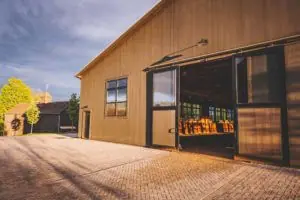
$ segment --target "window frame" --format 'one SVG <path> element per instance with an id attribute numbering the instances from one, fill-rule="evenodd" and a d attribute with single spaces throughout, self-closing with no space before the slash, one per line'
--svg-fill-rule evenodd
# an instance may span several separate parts
<path id="1" fill-rule="evenodd" d="M 279 97 L 282 95 L 278 95 L 278 99 L 274 101 L 269 100 L 267 101 L 257 101 L 251 102 L 249 101 L 248 84 L 248 79 L 243 80 L 245 79 L 240 80 L 240 76 L 238 66 L 239 68 L 239 64 L 236 64 L 236 59 L 238 59 L 242 58 L 246 60 L 246 68 L 244 68 L 246 74 L 248 71 L 247 65 L 248 67 L 247 59 L 252 59 L 255 57 L 265 56 L 268 61 L 268 56 L 275 56 L 278 62 L 283 56 L 284 58 L 284 53 L 280 46 L 279 48 L 275 47 L 270 49 L 256 51 L 240 55 L 235 57 L 236 83 L 237 94 L 236 97 L 237 97 L 236 101 L 237 107 L 254 107 L 258 106 L 265 107 L 280 107 L 282 99 Z M 243 84 L 246 84 L 247 88 L 246 86 L 245 92 L 246 90 L 245 98 L 240 98 L 240 91 L 240 87 L 242 88 Z M 282 70 L 280 66 L 277 70 L 279 70 L 277 75 L 279 75 Z M 267 75 L 270 76 L 270 74 Z M 280 89 L 283 90 L 283 88 Z M 267 91 L 270 92 L 270 90 Z"/>
<path id="2" fill-rule="evenodd" d="M 212 105 L 211 104 L 208 108 L 209 112 L 209 116 L 212 120 L 212 121 L 216 122 L 216 107 Z M 211 115 L 212 114 L 214 115 Z"/>
<path id="3" fill-rule="evenodd" d="M 113 79 L 109 79 L 105 81 L 105 85 L 104 96 L 105 100 L 104 109 L 104 117 L 107 118 L 127 118 L 128 116 L 128 87 L 129 83 L 127 75 L 123 77 L 121 77 Z M 118 91 L 123 89 L 126 89 L 126 100 L 124 101 L 118 101 Z M 118 115 L 117 108 L 118 104 L 121 104 L 124 103 L 126 104 L 125 109 L 125 115 Z M 113 115 L 108 115 L 107 112 L 107 106 L 110 104 L 114 104 L 115 106 L 115 114 Z M 113 102 L 108 102 L 108 92 L 110 91 L 115 91 L 115 101 Z M 126 86 L 118 86 L 119 81 L 121 81 L 122 80 L 126 80 Z M 109 88 L 108 87 L 109 82 L 113 82 L 114 81 L 116 82 L 116 86 L 115 87 Z"/>
<path id="4" fill-rule="evenodd" d="M 221 108 L 221 120 L 225 121 L 228 120 L 227 114 L 228 110 L 225 108 Z"/>
<path id="5" fill-rule="evenodd" d="M 203 116 L 203 105 L 201 104 L 196 104 L 188 102 L 183 102 L 181 105 L 181 107 L 182 117 L 187 118 L 201 118 L 199 117 Z"/>

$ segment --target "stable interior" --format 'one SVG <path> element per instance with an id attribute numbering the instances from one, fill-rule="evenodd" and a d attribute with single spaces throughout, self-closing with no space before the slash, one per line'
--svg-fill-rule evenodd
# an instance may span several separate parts
<path id="1" fill-rule="evenodd" d="M 228 157 L 233 157 L 234 127 L 234 114 L 233 91 L 232 86 L 233 82 L 232 71 L 232 58 L 229 59 L 224 59 L 212 62 L 192 64 L 191 65 L 183 66 L 180 73 L 180 105 L 181 109 L 179 123 L 179 128 L 180 144 L 183 150 L 188 150 L 199 151 L 206 154 L 210 154 Z"/>

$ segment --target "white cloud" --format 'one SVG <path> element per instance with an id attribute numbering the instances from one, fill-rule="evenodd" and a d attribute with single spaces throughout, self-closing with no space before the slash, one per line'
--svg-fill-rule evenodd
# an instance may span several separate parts
<path id="1" fill-rule="evenodd" d="M 68 98 L 71 92 L 79 92 L 79 80 L 74 78 L 74 74 L 87 64 L 90 60 L 96 56 L 110 43 L 114 40 L 132 24 L 154 5 L 158 0 L 92 0 L 53 0 L 49 1 L 29 0 L 0 0 L 0 73 L 2 77 L 16 76 L 23 79 L 33 88 L 45 88 L 45 84 L 51 84 L 50 89 L 55 100 L 60 99 Z M 7 79 L 0 79 L 0 86 Z"/>
<path id="2" fill-rule="evenodd" d="M 88 40 L 111 40 L 116 37 L 118 36 L 118 32 L 109 28 L 101 27 L 94 25 L 79 25 L 74 27 L 71 33 L 73 35 L 76 37 L 79 37 Z"/>
<path id="3" fill-rule="evenodd" d="M 23 67 L 25 66 L 16 67 L 12 66 L 11 69 L 15 72 L 18 77 L 22 77 L 22 79 L 27 81 L 30 82 L 38 82 L 42 84 L 38 88 L 42 88 L 47 84 L 60 88 L 67 89 L 79 89 L 78 82 L 77 80 L 70 77 L 68 73 L 64 72 L 50 71 L 46 71 L 35 68 Z M 67 79 L 65 78 L 68 77 Z"/>

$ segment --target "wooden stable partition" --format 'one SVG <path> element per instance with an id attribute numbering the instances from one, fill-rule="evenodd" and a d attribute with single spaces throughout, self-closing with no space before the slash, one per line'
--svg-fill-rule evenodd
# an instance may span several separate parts
<path id="1" fill-rule="evenodd" d="M 243 155 L 253 156 L 254 157 L 271 159 L 278 160 L 282 160 L 281 127 L 281 110 L 278 108 L 239 108 L 238 111 L 238 115 L 239 121 L 238 125 L 239 131 L 239 142 L 238 140 L 239 148 L 239 153 Z"/>
<path id="2" fill-rule="evenodd" d="M 82 120 L 85 111 L 91 111 L 91 120 L 90 125 L 91 139 L 145 146 L 146 142 L 146 78 L 146 74 L 143 70 L 167 55 L 195 44 L 203 38 L 208 40 L 208 45 L 194 47 L 181 52 L 182 56 L 178 57 L 174 61 L 186 58 L 205 55 L 234 48 L 241 48 L 245 46 L 295 35 L 300 33 L 299 17 L 300 9 L 300 1 L 296 0 L 216 0 L 212 1 L 204 0 L 162 0 L 149 12 L 84 68 L 77 76 L 81 81 L 81 106 L 79 125 L 79 135 L 83 137 L 84 127 L 84 120 Z M 127 115 L 120 117 L 109 117 L 105 115 L 106 90 L 105 85 L 108 80 L 124 78 L 128 78 L 127 97 Z M 294 53 L 294 57 L 298 55 Z"/>
<path id="3" fill-rule="evenodd" d="M 288 124 L 290 155 L 290 162 L 292 166 L 300 167 L 300 42 L 295 44 L 287 45 L 285 48 L 285 53 L 286 75 L 286 85 L 287 97 L 288 119 Z"/>

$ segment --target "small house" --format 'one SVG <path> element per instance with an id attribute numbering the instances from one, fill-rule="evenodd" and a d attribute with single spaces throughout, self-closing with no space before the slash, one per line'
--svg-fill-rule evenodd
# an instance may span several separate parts
<path id="1" fill-rule="evenodd" d="M 22 103 L 23 104 L 19 104 L 9 110 L 5 113 L 4 130 L 4 135 L 9 136 L 16 136 L 21 135 L 23 134 L 24 120 L 24 115 L 29 108 L 30 108 L 30 104 Z"/>

